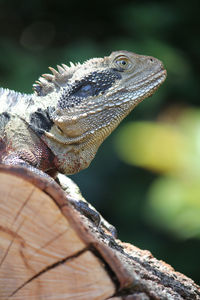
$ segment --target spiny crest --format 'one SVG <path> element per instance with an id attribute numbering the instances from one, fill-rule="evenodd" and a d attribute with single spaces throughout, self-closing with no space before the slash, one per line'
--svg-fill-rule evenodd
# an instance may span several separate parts
<path id="1" fill-rule="evenodd" d="M 73 74 L 77 68 L 81 66 L 81 64 L 80 63 L 74 64 L 70 61 L 70 67 L 64 64 L 61 65 L 63 66 L 57 65 L 57 70 L 51 67 L 49 67 L 49 68 L 52 73 L 53 74 L 44 74 L 37 80 L 33 86 L 33 90 L 35 91 L 38 96 L 44 96 L 52 92 L 55 88 L 59 88 L 65 85 L 68 80 L 73 76 Z"/>
<path id="2" fill-rule="evenodd" d="M 79 74 L 81 77 L 82 71 L 85 75 L 86 70 L 88 71 L 92 69 L 98 68 L 105 67 L 107 63 L 106 57 L 104 58 L 93 58 L 86 61 L 82 64 L 79 63 L 75 64 L 71 62 L 70 61 L 70 66 L 68 66 L 64 64 L 61 65 L 63 66 L 57 65 L 57 70 L 51 67 L 49 67 L 49 68 L 52 73 L 53 74 L 43 74 L 39 79 L 33 86 L 33 90 L 35 91 L 38 96 L 44 96 L 61 87 L 66 85 L 67 81 L 71 78 L 78 69 L 80 69 L 80 74 Z"/>

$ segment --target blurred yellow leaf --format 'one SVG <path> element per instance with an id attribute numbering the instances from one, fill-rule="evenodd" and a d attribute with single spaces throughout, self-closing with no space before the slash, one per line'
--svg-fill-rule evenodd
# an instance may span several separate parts
<path id="1" fill-rule="evenodd" d="M 172 120 L 167 122 L 140 122 L 130 123 L 124 126 L 119 133 L 116 140 L 116 146 L 120 157 L 127 163 L 156 171 L 163 174 L 159 178 L 155 180 L 151 186 L 147 195 L 146 211 L 145 216 L 152 224 L 171 232 L 182 238 L 200 237 L 200 141 L 200 110 L 194 109 L 183 109 L 181 113 L 177 115 L 175 119 L 169 117 L 171 115 L 164 114 L 165 120 Z"/>
<path id="2" fill-rule="evenodd" d="M 148 202 L 146 205 L 146 217 L 153 223 L 160 227 L 163 227 L 173 232 L 177 235 L 184 238 L 200 237 L 200 186 L 199 181 L 186 181 L 172 177 L 161 177 L 155 181 L 150 188 L 148 195 Z"/>
<path id="3" fill-rule="evenodd" d="M 117 137 L 116 147 L 119 154 L 122 159 L 127 163 L 161 172 L 175 172 L 180 171 L 184 163 L 184 153 L 186 146 L 185 140 L 183 135 L 176 127 L 166 124 L 162 123 L 144 122 L 134 122 L 126 125 L 122 128 Z"/>

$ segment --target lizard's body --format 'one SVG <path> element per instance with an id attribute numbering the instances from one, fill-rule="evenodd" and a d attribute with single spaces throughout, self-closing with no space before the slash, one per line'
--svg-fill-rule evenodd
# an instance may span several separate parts
<path id="1" fill-rule="evenodd" d="M 161 62 L 155 58 L 139 55 L 125 51 L 117 51 L 107 57 L 90 59 L 83 64 L 58 67 L 58 71 L 50 68 L 53 74 L 44 74 L 34 86 L 35 93 L 26 95 L 5 89 L 0 89 L 0 163 L 12 165 L 22 165 L 42 174 L 43 172 L 55 177 L 56 173 L 73 174 L 87 167 L 94 157 L 100 145 L 105 139 L 118 125 L 125 116 L 140 102 L 145 98 L 151 95 L 166 78 L 166 72 Z"/>
<path id="2" fill-rule="evenodd" d="M 9 90 L 0 89 L 0 140 L 1 138 L 0 147 L 0 159 L 2 163 L 11 164 L 18 164 L 34 167 L 45 172 L 54 169 L 54 160 L 55 158 L 52 152 L 41 138 L 41 134 L 35 132 L 31 125 L 31 120 L 35 115 L 40 117 L 40 111 L 45 111 L 45 107 L 43 107 L 43 103 L 38 103 L 38 98 L 33 95 L 20 94 Z M 42 123 L 42 117 L 44 120 L 45 114 L 40 118 Z M 43 119 L 43 128 L 45 131 L 45 125 Z"/>

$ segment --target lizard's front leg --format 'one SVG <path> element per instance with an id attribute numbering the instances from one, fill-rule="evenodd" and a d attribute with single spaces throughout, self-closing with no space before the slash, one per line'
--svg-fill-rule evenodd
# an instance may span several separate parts
<path id="1" fill-rule="evenodd" d="M 68 199 L 73 206 L 84 215 L 87 217 L 100 229 L 103 227 L 109 232 L 110 232 L 113 237 L 117 237 L 117 232 L 114 226 L 108 223 L 94 207 L 89 203 L 85 200 L 80 191 L 80 190 L 76 184 L 69 178 L 62 174 L 58 174 L 56 180 L 62 188 L 66 193 Z"/>

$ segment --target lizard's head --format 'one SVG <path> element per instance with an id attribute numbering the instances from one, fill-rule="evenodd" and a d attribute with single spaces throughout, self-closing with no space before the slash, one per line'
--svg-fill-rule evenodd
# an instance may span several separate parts
<path id="1" fill-rule="evenodd" d="M 116 127 L 125 116 L 140 102 L 145 98 L 153 94 L 166 77 L 166 71 L 160 61 L 152 57 L 139 55 L 131 52 L 123 51 L 117 51 L 106 57 L 91 59 L 82 64 L 75 65 L 71 64 L 71 68 L 64 65 L 62 67 L 58 66 L 58 71 L 51 68 L 53 75 L 45 74 L 40 80 L 35 87 L 36 92 L 40 95 L 52 94 L 52 97 L 57 97 L 57 106 L 51 117 L 55 125 L 51 129 L 47 136 L 51 139 L 61 144 L 66 145 L 72 144 L 78 148 L 81 153 L 88 162 L 82 168 L 84 168 L 92 159 L 100 145 L 104 140 Z"/>

